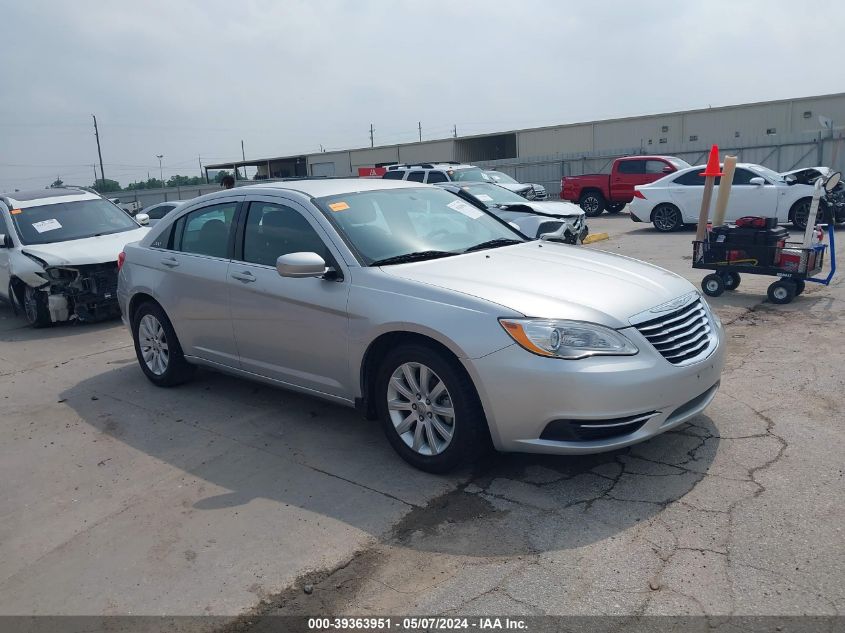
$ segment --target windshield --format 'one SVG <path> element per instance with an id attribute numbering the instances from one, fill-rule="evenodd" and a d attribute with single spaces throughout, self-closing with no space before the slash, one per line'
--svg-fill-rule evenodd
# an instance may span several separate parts
<path id="1" fill-rule="evenodd" d="M 685 169 L 692 166 L 684 160 L 677 158 L 672 157 L 666 159 L 678 170 Z"/>
<path id="2" fill-rule="evenodd" d="M 524 237 L 502 221 L 451 193 L 438 188 L 402 188 L 345 194 L 318 199 L 314 201 L 338 230 L 340 234 L 366 265 L 382 260 L 415 253 L 437 252 L 448 255 L 462 253 L 475 246 L 493 240 L 508 240 L 525 241 Z"/>
<path id="3" fill-rule="evenodd" d="M 522 184 L 518 182 L 518 181 L 504 173 L 497 171 L 488 171 L 484 173 L 486 173 L 491 179 L 497 183 L 503 182 L 509 184 Z"/>
<path id="4" fill-rule="evenodd" d="M 53 243 L 127 231 L 140 228 L 127 214 L 110 202 L 102 199 L 88 200 L 65 202 L 13 210 L 11 217 L 22 243 L 28 245 Z"/>
<path id="5" fill-rule="evenodd" d="M 450 170 L 448 173 L 452 181 L 488 182 L 490 181 L 490 177 L 485 174 L 480 168 L 466 168 L 468 169 Z"/>
<path id="6" fill-rule="evenodd" d="M 488 205 L 524 204 L 527 202 L 525 198 L 499 185 L 483 183 L 463 184 L 461 188 L 481 202 Z"/>

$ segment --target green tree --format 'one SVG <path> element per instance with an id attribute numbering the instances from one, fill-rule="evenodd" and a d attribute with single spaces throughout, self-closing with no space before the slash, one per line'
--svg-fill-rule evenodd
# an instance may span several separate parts
<path id="1" fill-rule="evenodd" d="M 109 179 L 98 179 L 92 188 L 99 193 L 106 193 L 110 192 L 121 191 L 122 189 L 120 185 L 117 181 Z"/>
<path id="2" fill-rule="evenodd" d="M 204 183 L 204 179 L 195 176 L 191 177 L 188 176 L 174 175 L 167 182 L 167 186 L 170 187 L 187 186 L 203 184 Z"/>
<path id="3" fill-rule="evenodd" d="M 221 183 L 223 178 L 228 175 L 232 175 L 233 174 L 229 171 L 225 170 L 222 170 L 217 172 L 215 176 L 214 180 L 217 184 Z"/>

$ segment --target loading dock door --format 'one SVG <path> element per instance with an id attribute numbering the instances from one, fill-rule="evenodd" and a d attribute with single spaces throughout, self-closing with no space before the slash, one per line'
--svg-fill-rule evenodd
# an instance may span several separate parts
<path id="1" fill-rule="evenodd" d="M 322 163 L 311 163 L 311 176 L 331 177 L 335 176 L 335 162 L 324 162 Z"/>

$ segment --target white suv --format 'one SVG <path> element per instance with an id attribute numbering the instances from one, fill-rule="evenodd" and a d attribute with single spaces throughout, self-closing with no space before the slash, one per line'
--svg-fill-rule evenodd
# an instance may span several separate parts
<path id="1" fill-rule="evenodd" d="M 401 180 L 431 184 L 456 181 L 481 182 L 492 182 L 491 178 L 481 169 L 475 166 L 456 162 L 441 162 L 427 163 L 422 163 L 389 165 L 383 177 L 384 179 Z"/>

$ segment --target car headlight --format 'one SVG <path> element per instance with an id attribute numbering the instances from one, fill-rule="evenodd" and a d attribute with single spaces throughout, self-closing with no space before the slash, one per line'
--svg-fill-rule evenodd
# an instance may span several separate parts
<path id="1" fill-rule="evenodd" d="M 535 354 L 542 356 L 573 360 L 599 355 L 633 355 L 638 353 L 637 347 L 623 335 L 613 329 L 596 324 L 578 321 L 539 319 L 499 319 L 500 323 L 507 333 L 523 348 Z"/>

